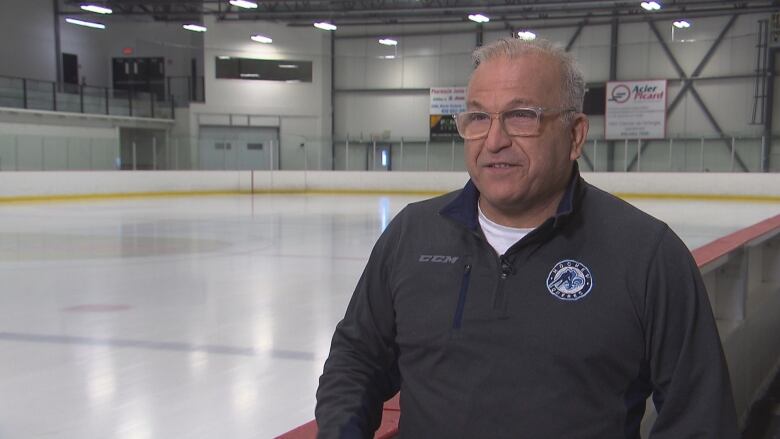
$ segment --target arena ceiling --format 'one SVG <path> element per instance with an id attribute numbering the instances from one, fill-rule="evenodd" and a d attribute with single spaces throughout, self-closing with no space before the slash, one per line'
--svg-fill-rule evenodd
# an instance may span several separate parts
<path id="1" fill-rule="evenodd" d="M 683 15 L 692 17 L 780 11 L 780 0 L 719 1 L 705 0 L 656 0 L 663 7 L 659 10 L 649 13 L 640 6 L 641 1 L 555 0 L 253 0 L 257 7 L 248 9 L 231 5 L 228 0 L 97 0 L 89 3 L 112 8 L 114 17 L 142 17 L 159 21 L 179 22 L 197 20 L 207 15 L 215 16 L 219 20 L 263 20 L 283 23 L 293 26 L 309 26 L 316 21 L 329 21 L 339 26 L 397 24 L 448 24 L 469 23 L 467 16 L 476 12 L 490 16 L 492 26 L 498 23 L 550 20 L 573 22 L 611 20 L 616 19 L 620 21 L 645 20 L 650 13 L 655 18 L 677 18 Z M 79 8 L 85 1 L 59 0 L 60 15 L 92 14 Z"/>

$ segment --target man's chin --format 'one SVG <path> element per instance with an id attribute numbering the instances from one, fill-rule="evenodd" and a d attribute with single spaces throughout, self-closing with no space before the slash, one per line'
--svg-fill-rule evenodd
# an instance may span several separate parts
<path id="1" fill-rule="evenodd" d="M 488 191 L 487 193 L 481 192 L 480 199 L 485 203 L 489 204 L 489 208 L 505 212 L 510 212 L 520 210 L 522 209 L 526 199 L 520 194 L 514 193 L 510 194 L 502 193 L 492 193 Z"/>

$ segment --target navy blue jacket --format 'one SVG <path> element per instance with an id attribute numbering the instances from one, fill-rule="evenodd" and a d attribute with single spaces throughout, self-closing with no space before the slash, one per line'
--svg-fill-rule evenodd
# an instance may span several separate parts
<path id="1" fill-rule="evenodd" d="M 651 395 L 659 414 L 651 438 L 739 438 L 727 369 L 711 308 L 697 267 L 688 249 L 667 225 L 582 180 L 576 170 L 556 214 L 499 257 L 483 236 L 477 221 L 478 191 L 471 181 L 460 191 L 409 205 L 396 216 L 377 242 L 342 321 L 338 324 L 317 393 L 316 418 L 321 438 L 370 438 L 379 424 L 382 403 L 401 389 L 400 438 L 594 438 L 638 438 L 647 397 Z"/>

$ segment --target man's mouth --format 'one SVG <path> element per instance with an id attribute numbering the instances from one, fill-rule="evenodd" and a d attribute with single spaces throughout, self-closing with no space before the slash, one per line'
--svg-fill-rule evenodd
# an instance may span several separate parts
<path id="1" fill-rule="evenodd" d="M 516 166 L 516 165 L 508 163 L 502 163 L 491 163 L 487 165 L 487 167 L 492 168 L 508 168 Z"/>

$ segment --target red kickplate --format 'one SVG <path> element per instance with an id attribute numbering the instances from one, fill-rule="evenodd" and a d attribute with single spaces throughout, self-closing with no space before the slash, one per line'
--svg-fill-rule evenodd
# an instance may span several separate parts
<path id="1" fill-rule="evenodd" d="M 276 439 L 315 439 L 318 431 L 316 422 L 317 421 L 313 420 L 309 422 L 298 427 L 275 438 Z"/>
<path id="2" fill-rule="evenodd" d="M 374 439 L 394 439 L 398 434 L 398 426 L 400 417 L 399 394 L 397 394 L 385 403 L 383 409 L 383 415 L 381 423 L 375 434 Z M 313 420 L 277 437 L 276 439 L 315 439 L 318 431 L 316 421 Z"/>

